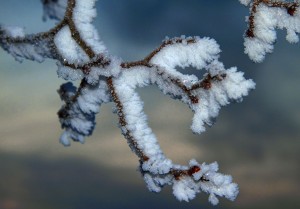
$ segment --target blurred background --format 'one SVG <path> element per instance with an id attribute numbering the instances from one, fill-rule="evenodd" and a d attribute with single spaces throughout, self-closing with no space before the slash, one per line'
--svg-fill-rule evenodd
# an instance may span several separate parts
<path id="1" fill-rule="evenodd" d="M 241 5 L 237 0 L 142 0 L 102 0 L 97 2 L 98 15 L 95 24 L 103 40 L 111 54 L 117 55 L 128 61 L 141 59 L 158 46 L 166 36 L 194 35 L 212 37 L 220 44 L 222 51 L 220 60 L 228 67 L 236 66 L 257 83 L 256 89 L 241 103 L 235 103 L 223 108 L 214 126 L 201 135 L 193 135 L 189 128 L 193 114 L 187 106 L 164 95 L 154 86 L 138 90 L 145 103 L 145 110 L 149 117 L 149 121 L 166 155 L 175 162 L 186 164 L 192 158 L 208 163 L 218 161 L 221 172 L 231 174 L 240 187 L 240 193 L 235 202 L 222 199 L 219 205 L 214 207 L 208 203 L 206 194 L 201 194 L 189 203 L 179 202 L 173 197 L 171 188 L 167 187 L 158 195 L 148 191 L 137 169 L 138 159 L 130 150 L 117 125 L 117 116 L 111 113 L 112 104 L 104 105 L 97 117 L 97 125 L 93 135 L 87 139 L 85 144 L 72 143 L 72 147 L 64 148 L 58 141 L 61 131 L 56 113 L 62 104 L 56 91 L 64 81 L 57 78 L 55 61 L 48 60 L 42 64 L 26 61 L 21 64 L 0 49 L 0 209 L 112 209 L 193 208 L 270 209 L 291 209 L 300 208 L 300 189 L 299 184 L 300 166 L 299 162 L 300 134 L 300 81 L 300 51 L 299 44 L 292 45 L 286 42 L 284 30 L 279 32 L 274 54 L 268 55 L 262 64 L 253 64 L 243 52 L 243 34 L 246 28 L 245 18 L 249 10 Z M 51 21 L 42 22 L 42 6 L 39 0 L 12 0 L 0 2 L 0 24 L 24 26 L 29 33 L 46 31 L 56 23 Z"/>

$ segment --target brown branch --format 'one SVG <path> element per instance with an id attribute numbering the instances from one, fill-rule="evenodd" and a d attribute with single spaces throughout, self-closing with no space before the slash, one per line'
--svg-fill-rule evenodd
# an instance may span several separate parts
<path id="1" fill-rule="evenodd" d="M 95 56 L 90 62 L 86 63 L 83 65 L 77 65 L 72 63 L 68 63 L 68 62 L 64 60 L 63 65 L 71 68 L 75 70 L 81 70 L 84 74 L 88 75 L 89 74 L 92 67 L 100 67 L 104 68 L 104 67 L 109 65 L 111 62 L 111 60 L 107 57 L 102 54 L 98 55 L 97 54 L 95 59 Z"/>
<path id="2" fill-rule="evenodd" d="M 96 55 L 92 48 L 82 39 L 80 34 L 73 20 L 73 15 L 74 9 L 76 5 L 76 0 L 69 0 L 65 18 L 67 21 L 70 28 L 71 34 L 73 38 L 77 43 L 91 59 L 96 56 Z"/>
<path id="3" fill-rule="evenodd" d="M 117 112 L 119 117 L 119 125 L 126 129 L 123 133 L 128 142 L 128 143 L 133 151 L 139 158 L 139 160 L 142 167 L 142 164 L 150 159 L 143 151 L 143 150 L 139 148 L 137 141 L 132 134 L 131 131 L 126 128 L 127 123 L 124 112 L 122 102 L 121 102 L 117 93 L 114 86 L 112 77 L 108 77 L 110 78 L 107 78 L 107 83 L 112 96 L 113 100 L 115 103 L 117 108 Z M 173 168 L 169 171 L 170 172 L 163 175 L 173 175 L 176 180 L 181 180 L 179 179 L 185 176 L 190 176 L 190 177 L 195 173 L 200 171 L 202 169 L 198 166 L 192 166 L 192 167 L 186 170 L 175 169 Z M 209 181 L 206 179 L 202 176 L 199 181 Z M 148 173 L 141 169 L 142 174 Z"/>
<path id="4" fill-rule="evenodd" d="M 254 22 L 255 15 L 257 11 L 257 7 L 261 4 L 264 4 L 270 7 L 284 8 L 286 9 L 288 14 L 292 16 L 294 15 L 296 11 L 299 7 L 299 3 L 295 2 L 286 2 L 280 1 L 274 2 L 270 0 L 254 0 L 252 6 L 250 15 L 248 21 L 249 21 L 248 26 L 248 28 L 245 34 L 248 38 L 253 38 L 255 37 L 254 33 L 255 27 L 255 20 Z"/>
<path id="5" fill-rule="evenodd" d="M 147 56 L 142 60 L 131 62 L 125 62 L 121 63 L 121 67 L 125 69 L 128 69 L 133 67 L 142 66 L 150 68 L 154 65 L 150 63 L 152 58 L 156 55 L 163 49 L 168 46 L 171 45 L 179 43 L 183 43 L 185 40 L 187 44 L 191 44 L 196 42 L 195 38 L 191 37 L 190 38 L 184 39 L 183 38 L 169 39 L 163 42 L 159 47 L 154 50 Z M 171 78 L 171 75 L 167 75 L 170 79 L 170 81 L 181 89 L 187 94 L 193 104 L 198 103 L 199 99 L 191 93 L 191 92 L 179 79 L 175 78 Z M 158 75 L 163 75 L 163 72 L 159 72 Z"/>
<path id="6" fill-rule="evenodd" d="M 53 28 L 46 32 L 36 33 L 38 34 L 32 35 L 28 35 L 24 38 L 18 37 L 15 38 L 4 36 L 4 32 L 0 30 L 0 36 L 1 38 L 0 41 L 12 44 L 25 43 L 31 43 L 37 40 L 40 40 L 49 39 L 52 44 L 51 45 L 51 50 L 54 50 L 56 55 L 58 55 L 56 58 L 62 63 L 64 63 L 64 60 L 61 55 L 59 55 L 57 48 L 54 43 L 54 38 L 57 33 L 65 26 L 69 26 L 71 33 L 72 37 L 88 56 L 91 59 L 97 56 L 96 55 L 96 54 L 90 46 L 82 39 L 78 30 L 73 20 L 73 15 L 74 9 L 76 5 L 76 0 L 68 0 L 68 2 L 65 14 L 64 19 Z M 99 62 L 97 65 L 100 65 L 100 59 Z M 106 64 L 102 63 L 101 64 L 105 65 Z"/>
<path id="7" fill-rule="evenodd" d="M 196 104 L 199 103 L 199 98 L 193 94 L 193 91 L 198 89 L 201 88 L 207 90 L 209 90 L 212 86 L 212 82 L 217 81 L 221 81 L 226 78 L 226 74 L 225 73 L 212 76 L 208 73 L 204 78 L 197 83 L 192 85 L 191 87 L 187 87 L 180 79 L 176 78 L 172 78 L 172 76 L 171 75 L 167 75 L 167 76 L 172 83 L 178 87 L 185 93 L 186 93 L 190 100 L 192 104 Z M 158 75 L 162 76 L 162 75 L 166 73 L 167 72 L 158 72 Z"/>
<path id="8" fill-rule="evenodd" d="M 171 81 L 184 91 L 188 96 L 193 104 L 197 104 L 199 102 L 199 98 L 193 95 L 192 91 L 201 88 L 207 90 L 211 88 L 212 86 L 212 82 L 215 81 L 222 81 L 225 77 L 226 79 L 226 74 L 224 74 L 212 76 L 209 74 L 207 74 L 206 77 L 199 82 L 193 85 L 189 88 L 187 87 L 178 79 L 175 80 L 171 79 Z"/>
<path id="9" fill-rule="evenodd" d="M 226 78 L 227 75 L 224 72 L 223 74 L 212 76 L 210 75 L 212 74 L 208 74 L 198 83 L 193 85 L 189 90 L 191 91 L 195 90 L 199 88 L 202 88 L 207 90 L 210 89 L 213 81 L 221 81 Z"/>
<path id="10" fill-rule="evenodd" d="M 173 78 L 172 75 L 168 74 L 166 77 L 168 77 L 169 81 L 175 85 L 179 88 L 185 93 L 186 93 L 190 100 L 192 104 L 195 104 L 199 102 L 199 99 L 195 96 L 193 95 L 191 90 L 179 79 L 177 78 Z M 160 76 L 162 76 L 167 73 L 164 71 L 159 71 L 159 68 L 158 67 L 156 68 L 158 72 L 156 73 Z"/>
<path id="11" fill-rule="evenodd" d="M 187 177 L 185 176 L 191 177 L 196 173 L 201 171 L 201 168 L 198 166 L 193 166 L 188 169 L 183 170 L 179 169 L 176 169 L 172 168 L 168 173 L 164 174 L 161 174 L 158 176 L 162 177 L 164 176 L 171 175 L 173 176 L 175 180 L 179 181 L 182 178 Z M 204 182 L 209 182 L 209 180 L 203 176 L 201 176 L 199 180 L 199 181 Z M 142 167 L 140 170 L 142 174 L 143 175 L 150 172 L 142 170 Z M 142 166 L 142 161 L 141 164 L 140 166 Z"/>
<path id="12" fill-rule="evenodd" d="M 3 40 L 8 43 L 12 44 L 25 43 L 31 43 L 36 40 L 40 40 L 47 39 L 53 40 L 55 35 L 65 26 L 67 25 L 67 21 L 64 19 L 53 28 L 46 32 L 43 32 L 32 35 L 28 35 L 25 37 L 18 37 L 14 38 L 5 36 L 3 31 L 0 31 L 0 36 L 4 36 L 2 39 Z"/>
<path id="13" fill-rule="evenodd" d="M 115 104 L 116 104 L 118 116 L 119 116 L 119 125 L 126 129 L 125 130 L 123 133 L 125 138 L 127 139 L 129 145 L 132 149 L 137 155 L 140 159 L 140 161 L 144 162 L 149 160 L 149 157 L 145 154 L 143 152 L 138 146 L 137 140 L 136 140 L 131 132 L 126 128 L 127 124 L 125 117 L 124 111 L 123 109 L 123 105 L 120 100 L 118 94 L 115 90 L 115 88 L 113 83 L 113 79 L 114 78 L 110 77 L 108 78 L 107 79 L 107 83 L 112 96 L 112 98 Z"/>
<path id="14" fill-rule="evenodd" d="M 194 166 L 186 170 L 172 169 L 171 168 L 170 174 L 172 174 L 176 180 L 180 180 L 180 178 L 182 178 L 184 176 L 191 176 L 195 173 L 200 171 L 202 169 L 198 166 Z"/>
<path id="15" fill-rule="evenodd" d="M 163 42 L 159 47 L 154 50 L 147 56 L 142 60 L 131 62 L 123 62 L 121 65 L 121 67 L 127 69 L 138 66 L 152 67 L 152 64 L 150 64 L 151 59 L 157 54 L 164 48 L 170 45 L 172 45 L 178 43 L 183 43 L 185 40 L 187 44 L 195 43 L 196 42 L 195 38 L 192 37 L 187 39 L 179 38 L 173 39 L 169 39 Z"/>
<path id="16" fill-rule="evenodd" d="M 164 48 L 170 45 L 178 43 L 183 43 L 185 40 L 187 44 L 191 44 L 196 42 L 195 38 L 191 38 L 187 39 L 177 38 L 178 39 L 173 39 L 164 41 L 159 47 L 154 50 L 147 56 L 142 60 L 131 62 L 123 62 L 120 66 L 125 69 L 129 69 L 134 67 L 141 66 L 149 68 L 155 67 L 150 62 L 152 58 Z M 211 81 L 216 80 L 221 80 L 227 76 L 223 74 L 224 75 L 218 76 L 214 76 L 212 77 L 209 75 L 205 78 L 199 83 L 194 85 L 190 88 L 189 88 L 181 81 L 177 78 L 172 78 L 172 76 L 171 75 L 167 75 L 171 82 L 179 88 L 184 92 L 186 93 L 192 103 L 195 104 L 199 102 L 199 98 L 193 95 L 192 91 L 198 89 L 198 88 L 209 89 L 211 86 Z M 90 72 L 90 68 L 93 67 L 99 66 L 103 67 L 109 65 L 111 61 L 111 60 L 102 55 L 99 55 L 98 58 L 82 66 L 77 66 L 74 64 L 66 63 L 65 61 L 64 65 L 70 67 L 74 69 L 80 69 L 83 73 L 87 74 Z M 167 72 L 158 72 L 158 75 L 162 76 L 162 75 Z M 156 69 L 158 70 L 157 66 Z"/>
<path id="17" fill-rule="evenodd" d="M 164 41 L 162 45 L 149 54 L 144 60 L 148 63 L 150 62 L 152 58 L 164 48 L 167 46 L 172 45 L 178 43 L 183 43 L 185 40 L 187 44 L 195 43 L 196 42 L 195 38 L 191 38 L 193 37 L 186 39 L 181 38 L 171 39 Z"/>

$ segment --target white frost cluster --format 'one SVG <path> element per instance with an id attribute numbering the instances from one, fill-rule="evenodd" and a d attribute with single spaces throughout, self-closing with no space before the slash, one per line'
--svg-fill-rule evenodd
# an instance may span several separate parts
<path id="1" fill-rule="evenodd" d="M 68 23 L 53 34 L 45 35 L 40 34 L 32 35 L 25 34 L 24 29 L 19 27 L 7 26 L 0 26 L 0 46 L 13 56 L 16 60 L 21 61 L 24 59 L 29 59 L 34 61 L 43 62 L 45 58 L 55 59 L 59 60 L 57 74 L 65 80 L 71 80 L 71 81 L 84 78 L 81 71 L 72 68 L 83 66 L 96 60 L 98 55 L 100 54 L 108 60 L 113 60 L 115 61 L 104 66 L 100 65 L 91 69 L 91 74 L 87 75 L 87 80 L 91 83 L 97 83 L 101 76 L 116 76 L 120 73 L 120 68 L 116 66 L 122 62 L 117 58 L 109 56 L 106 48 L 102 41 L 101 41 L 97 31 L 92 23 L 97 14 L 95 8 L 96 0 L 77 0 L 73 12 L 72 20 L 74 23 L 76 32 L 80 35 L 81 41 L 85 43 L 94 53 L 96 57 L 92 57 L 86 53 L 84 48 L 78 44 L 73 35 L 74 35 L 70 25 Z M 67 1 L 61 0 L 56 1 L 51 0 L 49 1 L 43 1 L 45 11 L 45 15 L 58 20 L 62 19 L 65 8 L 67 5 Z"/>
<path id="2" fill-rule="evenodd" d="M 15 26 L 2 26 L 1 24 L 0 28 L 3 33 L 3 35 L 8 36 L 14 38 L 23 38 L 25 37 L 25 33 L 24 28 Z"/>
<path id="3" fill-rule="evenodd" d="M 39 62 L 43 62 L 45 58 L 54 58 L 54 56 L 49 46 L 50 44 L 50 40 L 48 39 L 34 39 L 30 42 L 22 42 L 10 43 L 8 39 L 8 38 L 12 38 L 17 40 L 21 40 L 25 38 L 26 36 L 24 30 L 24 28 L 13 26 L 4 26 L 0 25 L 0 46 L 15 58 L 19 62 L 23 61 L 24 58 L 30 60 Z"/>
<path id="4" fill-rule="evenodd" d="M 201 133 L 205 131 L 205 124 L 212 125 L 212 119 L 216 118 L 218 114 L 221 107 L 227 105 L 233 100 L 240 101 L 243 96 L 247 96 L 249 90 L 255 88 L 255 83 L 251 80 L 245 80 L 242 72 L 238 72 L 236 68 L 232 67 L 226 71 L 226 78 L 221 82 L 215 82 L 212 86 L 210 90 L 200 89 L 196 90 L 195 92 L 199 97 L 201 101 L 197 104 L 190 104 L 191 108 L 195 113 L 193 118 L 193 122 L 190 128 L 196 133 Z"/>
<path id="5" fill-rule="evenodd" d="M 177 38 L 171 39 L 174 43 L 169 45 L 165 47 L 151 59 L 150 63 L 168 69 L 168 71 L 176 71 L 175 67 L 185 68 L 190 66 L 195 68 L 199 70 L 202 69 L 209 63 L 213 60 L 218 58 L 218 55 L 221 51 L 218 45 L 215 40 L 209 38 L 189 37 L 185 38 L 184 36 L 179 39 L 183 39 L 181 43 L 176 43 Z M 195 43 L 188 43 L 188 40 L 191 40 Z"/>
<path id="6" fill-rule="evenodd" d="M 170 174 L 165 176 L 152 174 L 146 172 L 144 175 L 144 179 L 149 190 L 153 192 L 160 192 L 162 187 L 166 185 L 172 185 L 173 191 L 174 196 L 180 201 L 189 201 L 195 198 L 197 194 L 201 192 L 201 191 L 209 194 L 209 200 L 213 205 L 217 205 L 219 202 L 217 196 L 226 198 L 232 201 L 235 200 L 238 193 L 238 185 L 232 182 L 232 177 L 229 175 L 225 175 L 217 172 L 218 170 L 218 165 L 216 162 L 207 165 L 206 163 L 199 164 L 196 160 L 191 160 L 188 167 L 174 165 L 174 168 L 183 170 L 189 168 L 196 166 L 200 169 L 196 172 L 190 176 L 186 175 L 175 178 Z"/>
<path id="7" fill-rule="evenodd" d="M 58 20 L 62 20 L 64 17 L 67 5 L 67 0 L 41 0 L 43 3 L 44 14 L 43 15 L 43 20 L 47 20 L 47 18 Z"/>
<path id="8" fill-rule="evenodd" d="M 155 82 L 164 93 L 172 95 L 177 98 L 179 97 L 183 102 L 188 104 L 195 113 L 191 129 L 196 133 L 200 133 L 205 131 L 205 124 L 212 125 L 212 119 L 218 116 L 220 107 L 228 104 L 232 100 L 241 100 L 243 96 L 247 96 L 249 90 L 254 89 L 255 85 L 252 80 L 247 80 L 243 77 L 243 73 L 237 71 L 235 67 L 225 70 L 223 64 L 217 61 L 219 52 L 221 51 L 215 40 L 207 38 L 202 38 L 202 39 L 195 37 L 195 43 L 179 43 L 168 46 L 159 52 L 151 61 L 154 64 L 158 66 L 158 74 L 166 75 L 161 77 L 154 75 L 151 82 Z M 211 76 L 226 74 L 226 78 L 220 82 L 214 82 L 209 90 L 199 88 L 193 91 L 194 95 L 200 99 L 200 103 L 193 104 L 182 91 L 170 83 L 166 82 L 172 74 L 173 80 L 179 80 L 188 86 L 200 82 L 194 75 L 184 75 L 177 71 L 175 67 L 179 67 L 183 68 L 191 66 L 197 69 L 206 69 Z"/>
<path id="9" fill-rule="evenodd" d="M 239 0 L 241 4 L 245 5 L 246 6 L 250 5 L 248 4 L 253 0 Z"/>
<path id="10" fill-rule="evenodd" d="M 95 28 L 92 23 L 97 14 L 95 8 L 96 0 L 77 0 L 73 12 L 73 17 L 72 19 L 81 38 L 93 51 L 97 55 L 91 58 L 84 50 L 74 39 L 71 31 L 68 25 L 64 27 L 56 34 L 54 38 L 54 42 L 59 54 L 62 56 L 63 61 L 76 66 L 82 66 L 87 63 L 91 63 L 97 59 L 99 54 L 103 55 L 108 60 L 114 60 L 109 64 L 111 65 L 95 67 L 91 67 L 89 74 L 85 75 L 88 82 L 92 84 L 97 82 L 101 76 L 117 76 L 120 72 L 120 68 L 119 66 L 121 62 L 120 59 L 114 57 L 110 57 L 105 46 L 101 40 L 96 29 Z M 57 72 L 59 77 L 61 77 L 66 80 L 73 80 L 82 79 L 83 75 L 82 72 L 78 72 L 78 70 L 72 70 L 70 67 L 64 66 L 63 67 L 64 63 L 59 63 Z"/>
<path id="11" fill-rule="evenodd" d="M 78 70 L 74 70 L 73 68 L 66 66 L 62 65 L 59 61 L 57 64 L 58 67 L 57 72 L 58 77 L 59 77 L 65 80 L 70 81 L 75 81 L 80 80 L 84 78 L 84 73 L 82 71 Z M 97 83 L 99 78 L 98 76 Z"/>
<path id="12" fill-rule="evenodd" d="M 96 0 L 77 0 L 72 14 L 73 14 L 72 20 L 73 20 L 77 31 L 78 31 L 81 38 L 93 51 L 96 54 L 107 54 L 106 48 L 100 39 L 97 31 L 92 23 L 97 14 L 95 7 Z M 88 62 L 89 57 L 88 56 L 73 38 L 69 26 L 65 26 L 57 33 L 54 39 L 55 44 L 64 60 L 70 63 L 78 65 Z"/>
<path id="13" fill-rule="evenodd" d="M 100 38 L 96 29 L 93 25 L 92 22 L 97 15 L 96 9 L 95 8 L 95 4 L 97 0 L 77 0 L 75 6 L 73 13 L 73 19 L 82 39 L 87 43 L 89 47 L 91 47 L 96 54 L 105 53 L 106 53 L 106 48 L 100 39 Z"/>
<path id="14" fill-rule="evenodd" d="M 101 76 L 107 77 L 114 76 L 112 77 L 116 77 L 120 74 L 121 70 L 121 66 L 120 68 L 121 63 L 121 59 L 117 57 L 111 56 L 104 58 L 106 59 L 110 59 L 110 64 L 104 67 L 92 67 L 91 66 L 90 71 L 86 76 L 85 74 L 85 78 L 89 84 L 93 85 L 96 84 Z M 97 60 L 97 57 L 96 58 Z"/>
<path id="15" fill-rule="evenodd" d="M 245 53 L 255 62 L 263 62 L 264 58 L 267 53 L 272 53 L 276 39 L 276 29 L 286 29 L 287 33 L 286 40 L 291 43 L 295 43 L 299 42 L 298 34 L 300 31 L 300 12 L 297 8 L 293 15 L 289 14 L 286 8 L 275 7 L 271 7 L 262 3 L 258 7 L 254 17 L 254 37 L 245 37 L 245 41 L 244 43 L 245 49 Z"/>
<path id="16" fill-rule="evenodd" d="M 121 127 L 124 135 L 129 131 L 136 141 L 139 146 L 139 149 L 143 150 L 144 154 L 150 158 L 147 162 L 142 165 L 144 171 L 150 171 L 151 173 L 164 174 L 169 172 L 173 163 L 165 158 L 158 144 L 156 137 L 148 125 L 147 121 L 147 117 L 143 111 L 143 103 L 138 95 L 136 91 L 136 87 L 142 87 L 146 86 L 150 84 L 150 71 L 146 68 L 138 67 L 131 70 L 127 70 L 122 73 L 119 78 L 115 79 L 114 83 L 115 89 L 119 96 L 119 99 L 122 104 L 123 108 L 123 113 L 127 123 L 125 127 Z"/>
<path id="17" fill-rule="evenodd" d="M 60 138 L 60 142 L 65 146 L 70 146 L 70 139 L 84 143 L 85 136 L 91 135 L 94 129 L 95 125 L 95 116 L 99 111 L 99 109 L 102 103 L 106 103 L 111 101 L 110 95 L 108 92 L 107 85 L 105 80 L 100 80 L 97 85 L 93 86 L 84 87 L 81 91 L 81 95 L 76 95 L 76 88 L 70 83 L 67 83 L 61 86 L 61 88 L 59 91 L 61 97 L 66 103 L 61 109 L 59 114 L 63 114 L 65 116 L 60 116 L 60 121 L 62 126 L 65 130 Z M 74 97 L 76 96 L 76 102 L 70 103 Z M 71 105 L 68 107 L 66 106 Z"/>
<path id="18" fill-rule="evenodd" d="M 54 39 L 54 42 L 56 47 L 58 51 L 65 60 L 69 63 L 76 64 L 76 65 L 83 64 L 89 61 L 89 57 L 87 56 L 83 50 L 76 42 L 72 37 L 71 32 L 68 26 L 65 26 L 57 33 Z"/>

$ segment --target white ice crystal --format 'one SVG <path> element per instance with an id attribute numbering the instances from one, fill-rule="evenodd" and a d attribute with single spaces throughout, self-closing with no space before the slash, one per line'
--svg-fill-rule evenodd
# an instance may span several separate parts
<path id="1" fill-rule="evenodd" d="M 209 194 L 209 201 L 214 205 L 219 203 L 217 196 L 224 197 L 228 199 L 233 201 L 236 197 L 238 193 L 238 188 L 237 184 L 233 183 L 231 176 L 226 175 L 219 173 L 217 173 L 218 169 L 218 165 L 216 162 L 208 165 L 204 163 L 200 165 L 195 160 L 191 160 L 190 165 L 195 166 L 199 166 L 200 170 L 194 174 L 190 177 L 185 177 L 178 179 L 174 179 L 173 189 L 173 193 L 180 202 L 181 200 L 188 201 L 194 198 L 196 194 L 202 191 Z"/>
<path id="2" fill-rule="evenodd" d="M 41 0 L 43 3 L 44 12 L 43 16 L 43 20 L 47 20 L 47 18 L 59 20 L 62 20 L 65 14 L 66 9 L 67 5 L 67 0 Z"/>
<path id="3" fill-rule="evenodd" d="M 176 43 L 177 38 L 168 40 L 174 43 L 170 44 L 165 47 L 151 59 L 150 63 L 162 67 L 166 68 L 170 71 L 175 71 L 175 67 L 184 68 L 190 66 L 200 70 L 205 67 L 208 63 L 217 58 L 219 53 L 220 53 L 220 49 L 218 45 L 215 40 L 208 38 L 204 38 L 200 39 L 199 37 L 189 37 L 184 41 Z M 187 43 L 189 40 L 194 43 Z"/>
<path id="4" fill-rule="evenodd" d="M 299 40 L 298 34 L 300 31 L 300 20 L 299 1 L 290 2 L 278 1 L 267 1 L 255 1 L 252 6 L 251 11 L 251 15 L 248 21 L 249 25 L 249 28 L 245 36 L 245 40 L 244 44 L 245 48 L 245 53 L 255 62 L 262 62 L 264 59 L 266 54 L 273 52 L 274 44 L 277 38 L 276 33 L 276 29 L 286 29 L 287 33 L 286 40 L 291 43 L 297 43 Z M 241 4 L 247 5 L 251 2 L 249 1 L 240 0 Z"/>
<path id="5" fill-rule="evenodd" d="M 65 26 L 57 33 L 54 39 L 54 42 L 56 47 L 58 51 L 61 55 L 63 59 L 68 61 L 70 63 L 78 65 L 85 63 L 89 61 L 89 57 L 87 56 L 83 50 L 76 42 L 72 37 L 70 28 L 67 26 Z"/>
<path id="6" fill-rule="evenodd" d="M 18 61 L 22 62 L 24 58 L 30 60 L 39 62 L 43 62 L 45 58 L 54 58 L 54 57 L 49 47 L 50 43 L 48 38 L 42 39 L 29 37 L 27 38 L 32 40 L 31 41 L 27 41 L 21 42 L 26 39 L 24 28 L 17 27 L 13 26 L 4 26 L 0 25 L 0 46 L 10 54 Z M 11 44 L 10 40 L 12 39 L 16 40 L 16 42 Z"/>
<path id="7" fill-rule="evenodd" d="M 58 65 L 57 73 L 58 77 L 59 77 L 65 80 L 72 81 L 81 80 L 84 76 L 83 72 L 78 70 L 74 70 L 74 69 L 67 66 L 61 65 L 60 63 L 56 64 Z"/>
<path id="8" fill-rule="evenodd" d="M 239 0 L 240 2 L 246 6 L 253 0 Z"/>
<path id="9" fill-rule="evenodd" d="M 25 37 L 25 33 L 24 28 L 16 26 L 1 26 L 0 25 L 1 31 L 2 29 L 5 34 L 6 35 L 13 38 L 23 38 Z"/>
<path id="10" fill-rule="evenodd" d="M 159 87 L 166 94 L 170 94 L 181 98 L 182 101 L 188 104 L 195 113 L 191 128 L 196 134 L 205 131 L 204 124 L 211 125 L 211 119 L 217 117 L 220 107 L 229 104 L 229 100 L 238 100 L 247 95 L 249 90 L 255 87 L 254 81 L 244 79 L 243 73 L 237 71 L 236 67 L 225 70 L 223 64 L 217 61 L 218 55 L 220 51 L 219 46 L 213 39 L 205 38 L 201 39 L 197 37 L 195 38 L 193 43 L 188 44 L 182 43 L 178 43 L 168 46 L 155 55 L 151 61 L 150 61 L 158 66 L 158 73 L 166 75 L 166 78 L 161 78 L 156 75 L 152 76 L 152 82 L 156 82 Z M 190 83 L 196 83 L 194 76 L 187 76 L 177 72 L 175 66 L 185 67 L 192 66 L 198 69 L 205 69 L 213 76 L 225 74 L 226 78 L 221 82 L 213 82 L 213 83 L 209 90 L 201 88 L 194 91 L 194 95 L 200 95 L 197 97 L 201 98 L 201 102 L 193 104 L 186 98 L 186 95 L 182 94 L 182 90 L 175 87 L 165 82 L 172 75 L 174 80 L 188 81 L 190 78 Z M 182 64 L 184 59 L 185 64 Z"/>
<path id="11" fill-rule="evenodd" d="M 180 201 L 182 201 L 183 200 L 188 202 L 190 200 L 194 199 L 196 195 L 196 193 L 200 192 L 199 187 L 199 185 L 194 183 L 193 179 L 189 177 L 183 177 L 182 179 L 178 180 L 174 180 L 173 185 L 173 193 L 176 198 Z"/>
<path id="12" fill-rule="evenodd" d="M 101 42 L 100 38 L 96 29 L 92 24 L 92 22 L 96 16 L 97 14 L 95 7 L 95 4 L 97 0 L 77 0 L 76 3 L 73 13 L 73 19 L 78 31 L 80 35 L 85 41 L 88 46 L 92 48 L 93 51 L 97 54 L 102 53 L 106 53 L 106 48 L 102 42 Z"/>
<path id="13" fill-rule="evenodd" d="M 108 65 L 104 67 L 91 67 L 90 70 L 89 74 L 85 75 L 85 78 L 89 84 L 96 84 L 101 76 L 107 77 L 111 76 L 116 77 L 120 74 L 121 70 L 121 59 L 117 57 L 111 56 L 109 58 L 111 61 L 112 62 Z M 97 60 L 97 57 L 96 58 Z"/>
<path id="14" fill-rule="evenodd" d="M 58 91 L 61 96 L 61 99 L 65 101 L 66 103 L 59 112 L 58 114 L 64 116 L 60 116 L 60 121 L 62 126 L 65 130 L 63 134 L 61 135 L 60 142 L 66 146 L 70 145 L 69 139 L 73 139 L 75 141 L 80 141 L 82 144 L 84 141 L 84 137 L 92 134 L 95 124 L 95 114 L 97 114 L 102 103 L 106 103 L 111 101 L 108 91 L 107 86 L 105 81 L 100 80 L 97 85 L 88 87 L 82 87 L 81 92 L 82 90 L 82 95 L 76 95 L 76 89 L 71 83 L 67 83 L 61 86 L 60 90 Z M 70 103 L 76 96 L 76 102 Z"/>

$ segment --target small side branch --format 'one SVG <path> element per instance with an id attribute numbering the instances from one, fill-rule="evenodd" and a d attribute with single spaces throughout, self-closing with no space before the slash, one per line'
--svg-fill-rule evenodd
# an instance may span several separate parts
<path id="1" fill-rule="evenodd" d="M 127 130 L 122 130 L 125 138 L 127 139 L 129 145 L 134 153 L 138 154 L 137 155 L 140 159 L 140 161 L 144 162 L 148 160 L 149 160 L 149 158 L 139 147 L 137 141 L 133 136 L 129 129 L 126 128 L 127 124 L 127 122 L 125 118 L 125 114 L 123 110 L 123 105 L 119 98 L 119 97 L 115 89 L 113 82 L 113 78 L 112 77 L 108 77 L 110 78 L 107 78 L 107 84 L 109 88 L 113 100 L 117 108 L 117 113 L 119 117 L 119 122 L 120 126 Z"/>
<path id="2" fill-rule="evenodd" d="M 152 58 L 156 55 L 163 49 L 166 47 L 171 45 L 185 42 L 187 44 L 195 43 L 196 42 L 195 38 L 191 37 L 186 39 L 184 38 L 178 38 L 165 40 L 159 47 L 154 50 L 147 56 L 143 59 L 138 61 L 130 62 L 123 62 L 121 65 L 122 68 L 127 69 L 138 66 L 152 67 L 152 64 L 150 63 Z"/>
<path id="3" fill-rule="evenodd" d="M 251 11 L 248 22 L 248 28 L 245 34 L 248 38 L 254 38 L 255 36 L 254 29 L 255 31 L 255 15 L 257 11 L 257 9 L 260 4 L 264 4 L 270 7 L 282 8 L 286 9 L 287 13 L 292 16 L 294 15 L 296 11 L 299 7 L 299 3 L 295 2 L 290 2 L 274 1 L 276 2 L 269 0 L 254 0 L 252 6 Z"/>

